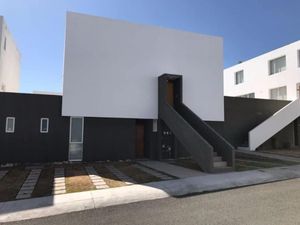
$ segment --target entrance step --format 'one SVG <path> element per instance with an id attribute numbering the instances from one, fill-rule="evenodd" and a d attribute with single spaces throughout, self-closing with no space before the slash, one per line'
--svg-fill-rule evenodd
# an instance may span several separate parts
<path id="1" fill-rule="evenodd" d="M 214 156 L 213 159 L 214 162 L 221 162 L 222 161 L 222 157 L 220 156 Z"/>
<path id="2" fill-rule="evenodd" d="M 250 151 L 250 148 L 247 146 L 240 146 L 236 148 L 239 150 L 245 150 Z"/>
<path id="3" fill-rule="evenodd" d="M 213 163 L 214 167 L 214 168 L 218 168 L 225 167 L 227 166 L 227 162 L 223 161 L 218 161 L 220 162 L 215 162 Z"/>

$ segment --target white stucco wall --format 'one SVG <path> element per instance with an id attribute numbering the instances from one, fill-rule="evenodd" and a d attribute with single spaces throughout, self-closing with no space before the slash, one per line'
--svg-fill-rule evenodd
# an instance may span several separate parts
<path id="1" fill-rule="evenodd" d="M 254 92 L 255 94 L 255 98 L 261 98 L 270 99 L 270 89 L 271 89 L 283 86 L 287 86 L 287 100 L 295 100 L 297 97 L 296 84 L 300 82 L 300 68 L 298 65 L 298 50 L 300 50 L 300 41 L 298 41 L 293 43 L 277 49 L 244 62 L 231 67 L 224 70 L 224 95 L 229 96 L 238 96 Z M 269 61 L 276 58 L 286 55 L 286 70 L 282 72 L 271 75 L 269 75 Z M 244 82 L 235 86 L 235 72 L 239 71 L 244 69 Z"/>
<path id="2" fill-rule="evenodd" d="M 20 79 L 20 54 L 17 48 L 12 36 L 7 27 L 3 18 L 4 17 L 0 17 L 0 28 L 1 26 L 0 33 L 0 37 L 1 35 L 0 42 L 0 91 L 11 92 L 17 92 L 19 91 Z M 6 37 L 6 49 L 4 49 L 4 45 L 5 39 Z"/>
<path id="3" fill-rule="evenodd" d="M 224 120 L 223 89 L 223 44 L 221 38 L 157 27 L 134 24 L 122 21 L 114 20 L 74 13 L 67 13 L 67 21 L 65 51 L 63 96 L 62 115 L 68 116 L 110 117 L 125 118 L 146 118 L 157 119 L 158 95 L 157 90 L 158 76 L 164 73 L 183 74 L 183 101 L 188 106 L 199 116 L 205 120 L 220 121 Z"/>

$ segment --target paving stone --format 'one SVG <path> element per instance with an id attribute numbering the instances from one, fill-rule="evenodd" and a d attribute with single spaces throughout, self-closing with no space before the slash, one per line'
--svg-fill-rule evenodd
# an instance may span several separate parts
<path id="1" fill-rule="evenodd" d="M 24 190 L 22 189 L 34 188 L 34 185 L 22 185 L 21 189 Z"/>
<path id="2" fill-rule="evenodd" d="M 100 185 L 102 186 L 96 185 L 96 187 L 95 185 L 96 189 L 105 189 L 110 187 L 107 185 Z"/>
<path id="3" fill-rule="evenodd" d="M 31 197 L 31 195 L 38 180 L 41 170 L 42 169 L 34 169 L 36 170 L 32 170 L 26 179 L 18 193 L 16 199 L 27 198 Z"/>
<path id="4" fill-rule="evenodd" d="M 55 191 L 53 192 L 60 191 L 66 191 L 66 188 L 64 187 L 59 187 L 51 190 Z"/>
<path id="5" fill-rule="evenodd" d="M 55 195 L 56 194 L 61 194 L 66 193 L 65 177 L 64 172 L 64 168 L 55 168 L 54 182 L 53 187 L 53 192 L 51 192 Z"/>
<path id="6" fill-rule="evenodd" d="M 108 186 L 105 182 L 102 177 L 98 175 L 97 171 L 91 166 L 89 166 L 85 167 L 85 168 L 93 184 L 96 188 L 97 189 L 101 189 L 108 188 Z"/>
<path id="7" fill-rule="evenodd" d="M 53 191 L 54 196 L 55 195 L 60 194 L 65 194 L 67 192 L 64 190 L 55 191 L 57 190 Z"/>
<path id="8" fill-rule="evenodd" d="M 25 193 L 27 194 L 18 194 L 16 197 L 16 199 L 20 199 L 29 198 L 31 197 L 31 194 Z"/>
<path id="9" fill-rule="evenodd" d="M 61 184 L 63 185 L 57 185 L 53 186 L 53 189 L 66 188 L 65 184 Z"/>
<path id="10" fill-rule="evenodd" d="M 106 185 L 106 183 L 104 182 L 95 182 L 92 184 L 97 185 Z"/>

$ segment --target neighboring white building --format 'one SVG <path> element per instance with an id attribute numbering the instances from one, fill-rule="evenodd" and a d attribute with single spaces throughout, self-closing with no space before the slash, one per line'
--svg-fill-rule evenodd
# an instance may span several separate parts
<path id="1" fill-rule="evenodd" d="M 69 116 L 154 119 L 158 119 L 158 78 L 162 73 L 178 74 L 183 75 L 183 102 L 204 120 L 215 121 L 224 121 L 223 76 L 223 43 L 222 38 L 151 26 L 134 24 L 128 22 L 68 12 L 65 48 L 64 77 L 62 115 Z"/>
<path id="2" fill-rule="evenodd" d="M 269 52 L 254 58 L 228 68 L 224 70 L 224 96 L 237 96 L 268 99 L 293 100 L 299 98 L 300 88 L 300 40 L 293 43 Z"/>
<path id="3" fill-rule="evenodd" d="M 14 41 L 12 35 L 9 30 L 4 20 L 3 16 L 0 16 L 0 91 L 5 92 L 18 92 L 20 83 L 20 54 Z"/>

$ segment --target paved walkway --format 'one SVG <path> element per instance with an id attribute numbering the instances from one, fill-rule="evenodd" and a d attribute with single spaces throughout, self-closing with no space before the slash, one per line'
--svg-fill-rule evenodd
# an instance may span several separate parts
<path id="1" fill-rule="evenodd" d="M 112 165 L 106 165 L 105 167 L 118 178 L 126 184 L 130 185 L 133 184 L 138 183 L 130 177 L 125 174 Z"/>
<path id="2" fill-rule="evenodd" d="M 41 169 L 32 169 L 30 173 L 26 179 L 26 180 L 23 184 L 19 192 L 16 197 L 16 199 L 30 198 L 36 184 L 40 175 L 41 171 Z"/>
<path id="3" fill-rule="evenodd" d="M 279 155 L 270 153 L 266 153 L 254 151 L 244 150 L 234 150 L 239 153 L 251 155 L 265 157 L 267 158 L 279 160 L 292 162 L 299 163 L 300 163 L 300 158 L 299 158 L 288 156 Z"/>
<path id="4" fill-rule="evenodd" d="M 159 161 L 154 161 L 148 160 L 150 161 L 139 161 L 139 164 L 143 165 L 150 168 L 154 169 L 178 178 L 185 178 L 190 177 L 206 175 L 203 172 L 186 168 Z"/>
<path id="5" fill-rule="evenodd" d="M 96 188 L 97 189 L 102 189 L 109 188 L 109 186 L 105 183 L 104 179 L 100 176 L 99 175 L 95 169 L 91 166 L 86 166 L 85 168 L 93 184 Z"/>
<path id="6" fill-rule="evenodd" d="M 156 177 L 161 179 L 162 180 L 170 180 L 174 178 L 165 174 L 149 168 L 141 165 L 135 164 L 134 167 L 138 168 L 138 169 L 143 171 L 144 172 Z"/>
<path id="7" fill-rule="evenodd" d="M 53 190 L 53 194 L 62 194 L 66 193 L 65 174 L 64 169 L 64 168 L 61 167 L 55 168 L 54 183 Z"/>
<path id="8" fill-rule="evenodd" d="M 49 216 L 90 209 L 141 201 L 157 199 L 173 196 L 181 196 L 194 193 L 202 193 L 246 186 L 290 179 L 296 178 L 300 178 L 300 165 L 289 166 L 240 172 L 232 172 L 220 174 L 209 174 L 205 176 L 191 177 L 183 179 L 148 183 L 143 185 L 131 185 L 122 187 L 75 193 L 37 198 L 14 201 L 4 202 L 0 203 L 0 223 L 5 222 L 22 220 Z"/>

